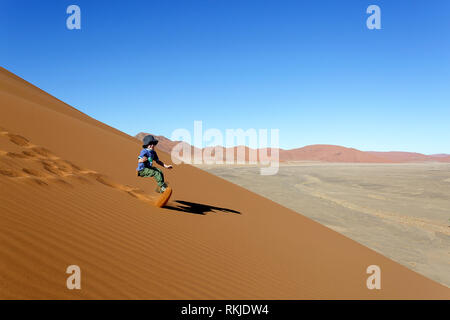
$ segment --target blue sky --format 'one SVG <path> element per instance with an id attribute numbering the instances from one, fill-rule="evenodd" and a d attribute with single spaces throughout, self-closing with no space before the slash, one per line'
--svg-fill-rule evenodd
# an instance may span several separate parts
<path id="1" fill-rule="evenodd" d="M 230 0 L 128 1 L 70 0 L 46 1 L 0 0 L 0 60 L 2 66 L 80 110 L 97 119 L 132 135 L 142 131 L 169 136 L 177 128 L 193 129 L 193 120 L 202 120 L 204 129 L 249 128 L 279 128 L 281 148 L 292 148 L 312 144 L 334 144 L 366 150 L 388 151 L 395 150 L 428 153 L 450 153 L 450 1 L 377 1 L 298 1 Z M 71 3 L 81 7 L 81 30 L 67 30 L 66 25 L 66 9 Z M 369 30 L 366 26 L 366 9 L 371 3 L 381 7 L 381 30 Z"/>

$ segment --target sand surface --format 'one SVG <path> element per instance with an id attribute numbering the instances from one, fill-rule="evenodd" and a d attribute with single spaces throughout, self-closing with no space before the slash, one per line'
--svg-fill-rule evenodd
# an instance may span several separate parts
<path id="1" fill-rule="evenodd" d="M 374 164 L 347 164 L 299 163 L 282 166 L 277 175 L 267 177 L 259 175 L 259 169 L 255 167 L 241 166 L 202 166 L 208 171 L 271 199 L 303 214 L 387 256 L 420 273 L 450 287 L 450 163 Z"/>
<path id="2" fill-rule="evenodd" d="M 343 299 L 450 298 L 449 289 L 306 217 L 252 192 L 192 166 L 180 165 L 165 174 L 174 191 L 168 208 L 156 208 L 150 203 L 155 187 L 153 180 L 137 178 L 135 170 L 140 144 L 136 139 L 89 117 L 5 70 L 0 68 L 0 299 L 78 299 L 253 299 Z M 382 273 L 382 290 L 368 290 L 366 286 L 366 267 L 374 264 L 380 266 Z M 66 286 L 66 267 L 74 264 L 81 268 L 81 290 L 68 290 Z M 168 154 L 160 153 L 160 159 L 169 162 Z"/>

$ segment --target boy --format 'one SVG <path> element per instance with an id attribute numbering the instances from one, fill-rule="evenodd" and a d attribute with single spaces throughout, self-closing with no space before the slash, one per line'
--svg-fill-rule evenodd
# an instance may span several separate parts
<path id="1" fill-rule="evenodd" d="M 142 146 L 143 148 L 138 158 L 138 165 L 137 169 L 139 177 L 154 177 L 158 185 L 157 192 L 163 193 L 166 189 L 167 185 L 164 181 L 164 176 L 161 170 L 152 166 L 153 161 L 167 169 L 172 169 L 172 165 L 167 165 L 160 161 L 155 150 L 154 150 L 158 140 L 151 135 L 146 135 L 143 140 L 144 145 Z"/>

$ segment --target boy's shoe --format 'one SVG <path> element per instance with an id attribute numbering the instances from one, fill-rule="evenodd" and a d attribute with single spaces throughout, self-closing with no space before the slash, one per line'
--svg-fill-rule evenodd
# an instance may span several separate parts
<path id="1" fill-rule="evenodd" d="M 167 185 L 168 184 L 164 183 L 165 184 L 160 187 L 157 187 L 156 191 L 160 193 L 162 193 L 167 189 Z"/>

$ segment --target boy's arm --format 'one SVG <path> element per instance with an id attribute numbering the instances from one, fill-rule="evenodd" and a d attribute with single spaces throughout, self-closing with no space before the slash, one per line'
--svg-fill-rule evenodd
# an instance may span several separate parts
<path id="1" fill-rule="evenodd" d="M 139 157 L 138 161 L 139 163 L 143 163 L 147 161 L 149 159 L 145 156 L 141 157 Z"/>
<path id="2" fill-rule="evenodd" d="M 168 165 L 164 164 L 161 160 L 158 159 L 154 161 L 161 166 L 165 167 L 163 168 L 171 169 L 173 168 L 172 165 Z"/>
<path id="3" fill-rule="evenodd" d="M 167 165 L 162 162 L 159 158 L 156 152 L 154 152 L 154 161 L 161 166 L 163 166 L 163 167 L 168 169 L 172 169 L 172 165 Z"/>

